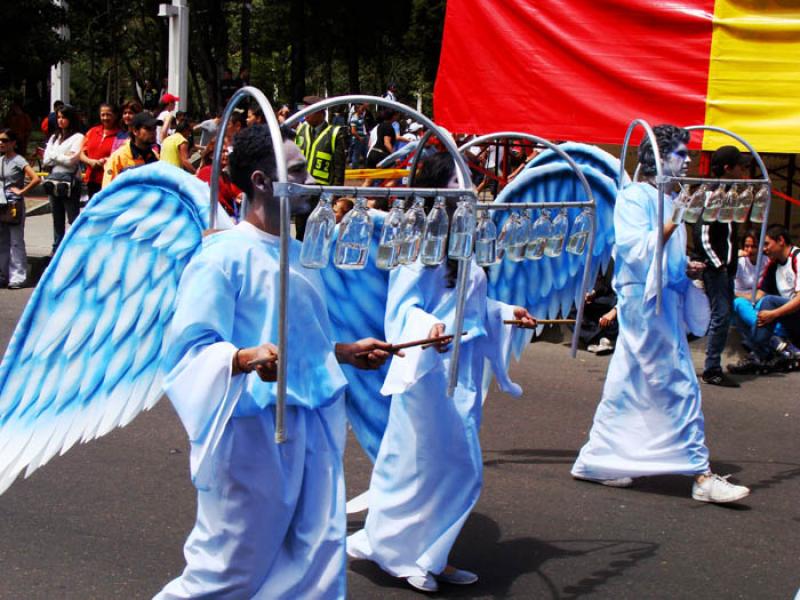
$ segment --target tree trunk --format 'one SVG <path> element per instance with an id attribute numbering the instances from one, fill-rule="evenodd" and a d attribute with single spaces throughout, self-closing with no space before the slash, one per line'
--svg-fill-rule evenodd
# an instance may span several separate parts
<path id="1" fill-rule="evenodd" d="M 251 68 L 250 29 L 251 31 L 252 0 L 242 0 L 241 6 L 240 27 L 241 63 L 240 68 L 250 70 Z"/>
<path id="2" fill-rule="evenodd" d="M 290 103 L 293 108 L 306 94 L 305 82 L 306 64 L 305 25 L 305 0 L 292 0 L 289 18 L 289 29 L 291 49 L 291 55 L 290 60 L 291 64 L 290 85 Z"/>

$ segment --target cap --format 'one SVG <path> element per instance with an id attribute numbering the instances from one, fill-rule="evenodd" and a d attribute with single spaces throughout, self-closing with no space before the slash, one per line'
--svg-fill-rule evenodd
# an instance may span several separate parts
<path id="1" fill-rule="evenodd" d="M 167 104 L 172 102 L 176 102 L 180 101 L 180 98 L 176 96 L 169 93 L 165 93 L 161 98 L 160 102 L 164 104 Z"/>
<path id="2" fill-rule="evenodd" d="M 306 105 L 310 106 L 314 104 L 316 104 L 323 101 L 323 98 L 319 96 L 314 95 L 311 95 L 303 97 L 303 101 Z"/>
<path id="3" fill-rule="evenodd" d="M 135 129 L 143 127 L 155 127 L 162 124 L 162 121 L 156 119 L 150 111 L 144 111 L 134 115 L 131 124 L 132 129 Z"/>
<path id="4" fill-rule="evenodd" d="M 733 167 L 737 165 L 748 165 L 750 161 L 750 155 L 742 153 L 737 147 L 731 145 L 727 145 L 721 147 L 714 152 L 711 158 L 711 164 L 712 170 L 722 173 L 726 166 Z"/>
<path id="5" fill-rule="evenodd" d="M 414 133 L 422 129 L 423 129 L 423 125 L 417 122 L 413 123 L 408 127 L 408 131 L 412 133 Z"/>

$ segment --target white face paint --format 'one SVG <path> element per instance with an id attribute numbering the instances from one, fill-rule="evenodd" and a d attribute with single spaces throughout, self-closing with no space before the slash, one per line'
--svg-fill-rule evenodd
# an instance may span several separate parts
<path id="1" fill-rule="evenodd" d="M 314 185 L 316 183 L 314 179 L 307 170 L 307 161 L 298 146 L 292 140 L 286 140 L 282 143 L 285 156 L 289 183 Z M 300 196 L 291 198 L 291 214 L 308 214 L 311 210 L 311 196 Z"/>
<path id="2" fill-rule="evenodd" d="M 691 161 L 686 144 L 681 143 L 678 147 L 663 158 L 662 162 L 664 174 L 668 176 L 686 176 Z"/>

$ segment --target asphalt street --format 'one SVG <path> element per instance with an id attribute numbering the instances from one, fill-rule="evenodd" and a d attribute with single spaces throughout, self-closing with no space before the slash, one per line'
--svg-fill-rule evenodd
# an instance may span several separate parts
<path id="1" fill-rule="evenodd" d="M 642 478 L 632 489 L 614 489 L 572 480 L 568 471 L 586 436 L 601 390 L 609 358 L 584 353 L 571 360 L 566 345 L 556 337 L 553 341 L 533 344 L 511 374 L 526 390 L 522 398 L 510 398 L 493 390 L 486 403 L 482 435 L 485 470 L 484 492 L 451 555 L 452 564 L 478 572 L 481 582 L 468 588 L 443 587 L 435 597 L 484 598 L 695 598 L 792 599 L 800 584 L 800 516 L 799 373 L 743 379 L 741 389 L 703 388 L 706 434 L 715 470 L 751 487 L 754 493 L 740 504 L 722 507 L 692 501 L 688 477 Z M 153 410 L 138 417 L 131 425 L 57 458 L 25 480 L 18 480 L 0 499 L 0 599 L 149 598 L 183 569 L 182 544 L 194 521 L 195 501 L 188 474 L 188 444 L 183 430 L 169 403 L 163 399 Z M 362 560 L 348 562 L 348 597 L 362 599 L 420 597 L 403 583 Z M 0 290 L 0 347 L 4 348 L 32 290 Z M 348 497 L 366 489 L 371 466 L 351 436 L 346 457 Z M 695 366 L 702 365 L 702 343 L 693 343 Z M 350 518 L 349 527 L 355 531 L 363 517 Z"/>

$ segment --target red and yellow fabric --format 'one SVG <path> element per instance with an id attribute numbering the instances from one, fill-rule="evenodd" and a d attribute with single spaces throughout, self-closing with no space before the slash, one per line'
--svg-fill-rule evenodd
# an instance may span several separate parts
<path id="1" fill-rule="evenodd" d="M 449 0 L 434 100 L 434 119 L 453 132 L 478 133 L 505 130 L 524 131 L 555 140 L 567 139 L 593 143 L 620 143 L 631 119 L 642 118 L 653 124 L 668 122 L 683 125 L 709 124 L 732 130 L 752 143 L 761 152 L 800 152 L 800 103 L 796 100 L 800 77 L 800 3 L 777 0 L 560 0 L 505 0 L 496 3 L 483 0 Z M 710 150 L 731 141 L 726 135 L 697 133 L 692 145 Z"/>

